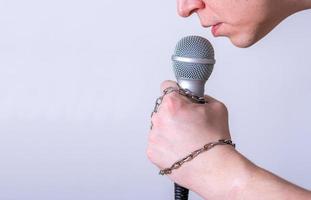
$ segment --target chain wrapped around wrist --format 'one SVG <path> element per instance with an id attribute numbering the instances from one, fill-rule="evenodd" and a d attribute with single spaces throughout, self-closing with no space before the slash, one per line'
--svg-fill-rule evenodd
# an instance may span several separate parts
<path id="1" fill-rule="evenodd" d="M 192 153 L 180 160 L 174 163 L 171 167 L 161 170 L 160 170 L 159 174 L 162 175 L 166 175 L 171 174 L 173 170 L 175 170 L 179 168 L 186 162 L 188 162 L 192 160 L 200 154 L 209 150 L 218 145 L 230 145 L 234 147 L 235 149 L 235 144 L 231 141 L 233 140 L 227 140 L 221 139 L 216 142 L 212 142 L 205 145 L 201 148 L 197 150 L 192 152 Z"/>

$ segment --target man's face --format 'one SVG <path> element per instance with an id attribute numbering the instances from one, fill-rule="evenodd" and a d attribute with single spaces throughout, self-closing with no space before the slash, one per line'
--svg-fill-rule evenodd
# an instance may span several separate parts
<path id="1" fill-rule="evenodd" d="M 212 32 L 215 37 L 221 36 L 225 36 L 229 38 L 233 44 L 239 47 L 246 47 L 250 46 L 266 35 L 268 33 L 280 22 L 291 13 L 292 8 L 290 9 L 283 5 L 281 0 L 177 0 L 177 7 L 179 15 L 183 17 L 188 17 L 193 13 L 197 13 L 203 27 L 212 27 Z"/>

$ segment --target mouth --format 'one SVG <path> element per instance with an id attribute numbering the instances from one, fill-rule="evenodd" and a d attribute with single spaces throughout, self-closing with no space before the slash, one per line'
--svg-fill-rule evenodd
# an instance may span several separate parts
<path id="1" fill-rule="evenodd" d="M 211 31 L 214 37 L 217 37 L 219 35 L 218 30 L 223 23 L 218 23 L 214 25 L 212 25 Z"/>

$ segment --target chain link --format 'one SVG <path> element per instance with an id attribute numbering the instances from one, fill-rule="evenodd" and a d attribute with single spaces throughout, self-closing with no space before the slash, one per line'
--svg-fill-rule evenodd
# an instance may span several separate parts
<path id="1" fill-rule="evenodd" d="M 174 92 L 179 92 L 179 89 L 178 88 L 168 87 L 170 88 L 166 88 L 163 92 L 163 95 L 156 99 L 155 105 L 152 113 L 151 114 L 151 118 L 152 118 L 154 114 L 158 112 L 159 108 L 159 107 L 163 101 L 164 97 L 168 94 Z M 154 128 L 153 127 L 153 124 L 151 120 L 151 124 L 150 129 Z"/>
<path id="2" fill-rule="evenodd" d="M 155 105 L 152 113 L 151 114 L 151 118 L 152 118 L 154 114 L 158 112 L 159 108 L 159 107 L 163 101 L 164 97 L 168 94 L 173 93 L 171 92 L 176 92 L 181 95 L 186 97 L 192 101 L 192 102 L 196 103 L 203 104 L 207 103 L 204 97 L 199 97 L 193 94 L 190 90 L 186 89 L 182 89 L 177 83 L 178 88 L 170 87 L 166 88 L 163 92 L 163 93 L 160 97 L 156 99 Z M 150 130 L 151 129 L 153 128 L 153 123 L 151 122 Z"/>
<path id="3" fill-rule="evenodd" d="M 194 151 L 190 154 L 182 159 L 174 163 L 170 168 L 165 168 L 167 169 L 160 170 L 159 174 L 162 175 L 166 175 L 171 174 L 173 170 L 175 170 L 179 168 L 186 162 L 188 162 L 192 160 L 200 154 L 209 150 L 218 145 L 230 145 L 234 147 L 235 149 L 235 144 L 230 140 L 226 140 L 222 139 L 217 142 L 207 143 L 209 144 L 204 145 L 204 147 L 195 151 Z"/>

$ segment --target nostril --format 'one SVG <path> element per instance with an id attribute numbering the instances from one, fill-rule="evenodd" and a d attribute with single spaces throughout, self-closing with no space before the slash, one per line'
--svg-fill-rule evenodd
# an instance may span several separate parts
<path id="1" fill-rule="evenodd" d="M 179 8 L 178 13 L 181 17 L 188 17 L 189 15 L 186 10 L 182 9 L 180 9 Z"/>
<path id="2" fill-rule="evenodd" d="M 190 16 L 194 13 L 198 11 L 198 9 L 194 9 L 190 11 L 189 16 Z"/>
<path id="3" fill-rule="evenodd" d="M 192 0 L 184 1 L 180 0 L 179 2 L 178 0 L 177 6 L 178 10 L 178 14 L 182 17 L 187 17 L 191 15 L 200 9 L 204 8 L 205 6 L 204 2 L 201 0 Z"/>
<path id="4" fill-rule="evenodd" d="M 189 17 L 190 16 L 198 10 L 199 9 L 195 9 L 183 8 L 179 8 L 178 12 L 181 17 Z"/>

